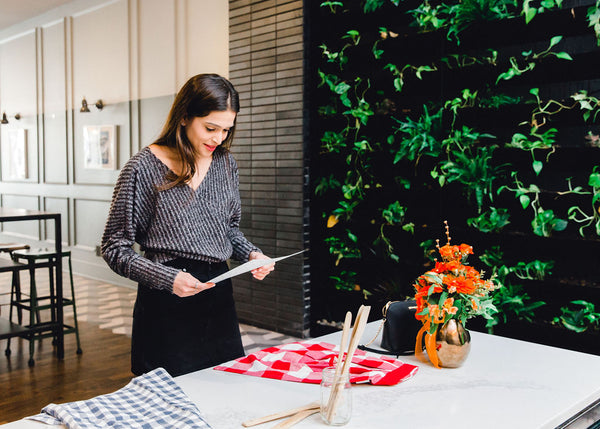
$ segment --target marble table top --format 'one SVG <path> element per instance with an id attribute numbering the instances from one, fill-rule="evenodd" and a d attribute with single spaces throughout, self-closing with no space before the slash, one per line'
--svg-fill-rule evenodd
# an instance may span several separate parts
<path id="1" fill-rule="evenodd" d="M 404 427 L 408 428 L 435 429 L 442 427 L 467 429 L 494 428 L 526 429 L 559 427 L 573 416 L 600 398 L 600 356 L 587 354 L 480 333 L 472 332 L 472 345 L 469 357 L 461 368 L 438 369 L 411 356 L 400 357 L 403 361 L 418 365 L 420 370 L 413 378 L 394 386 L 356 385 L 352 387 L 353 403 L 352 417 L 346 428 Z M 177 383 L 198 407 L 209 424 L 215 429 L 240 428 L 243 421 L 300 406 L 319 399 L 319 385 L 280 381 L 207 369 L 174 378 Z M 297 424 L 295 428 L 322 428 L 326 426 L 316 414 Z M 4 425 L 8 428 L 38 428 L 44 425 L 24 420 Z M 373 322 L 368 324 L 362 340 L 372 339 L 380 322 Z M 311 340 L 339 344 L 339 332 Z M 273 422 L 256 427 L 268 429 L 277 423 Z"/>

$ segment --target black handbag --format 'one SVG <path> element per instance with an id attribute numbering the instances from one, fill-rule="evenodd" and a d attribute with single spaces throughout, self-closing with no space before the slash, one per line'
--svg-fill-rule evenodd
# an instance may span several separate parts
<path id="1" fill-rule="evenodd" d="M 398 355 L 408 355 L 414 353 L 416 338 L 418 332 L 422 326 L 422 322 L 415 318 L 416 308 L 416 300 L 408 300 L 406 301 L 390 301 L 382 308 L 382 322 L 374 338 L 367 344 L 357 346 L 362 350 L 383 354 Z M 367 347 L 375 341 L 383 328 L 381 343 L 382 350 Z"/>

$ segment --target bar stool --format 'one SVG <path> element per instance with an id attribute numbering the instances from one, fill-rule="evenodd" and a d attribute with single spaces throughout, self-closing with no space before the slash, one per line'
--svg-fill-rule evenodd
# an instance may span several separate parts
<path id="1" fill-rule="evenodd" d="M 44 332 L 44 326 L 49 324 L 41 320 L 40 310 L 50 310 L 50 325 L 56 321 L 56 297 L 54 280 L 56 253 L 47 249 L 25 249 L 13 251 L 13 257 L 15 262 L 25 261 L 30 274 L 30 298 L 20 298 L 15 294 L 11 299 L 11 303 L 9 319 L 12 319 L 13 308 L 17 310 L 25 310 L 30 312 L 30 326 L 39 331 L 27 337 L 30 342 L 30 354 L 29 367 L 34 365 L 32 357 L 34 340 L 53 336 L 53 332 Z M 77 344 L 77 354 L 82 354 L 80 343 L 72 268 L 71 251 L 62 251 L 61 257 L 68 258 L 69 276 L 71 292 L 71 297 L 63 297 L 62 301 L 63 307 L 72 306 L 74 321 L 73 326 L 64 324 L 64 334 L 75 333 Z M 47 268 L 49 272 L 49 295 L 38 296 L 35 274 L 36 268 Z M 10 354 L 10 341 L 7 343 L 7 355 Z M 51 331 L 50 327 L 47 331 Z"/>
<path id="2" fill-rule="evenodd" d="M 16 262 L 13 259 L 9 260 L 2 258 L 0 260 L 0 273 L 8 272 L 12 273 L 11 283 L 11 287 L 10 291 L 5 294 L 11 294 L 11 298 L 18 290 L 20 297 L 19 280 L 19 271 L 28 269 L 27 265 L 22 263 Z M 6 293 L 1 294 L 3 295 Z"/>
<path id="3" fill-rule="evenodd" d="M 9 267 L 16 267 L 13 265 L 8 263 L 6 264 L 2 263 L 2 269 L 0 272 L 12 271 L 11 291 L 5 293 L 1 293 L 0 296 L 4 295 L 8 295 L 12 296 L 14 288 L 16 292 L 20 298 L 20 282 L 19 273 L 20 269 L 13 269 Z M 0 243 L 0 253 L 8 253 L 11 259 L 13 259 L 13 252 L 17 250 L 23 250 L 31 248 L 29 245 L 22 243 Z M 1 305 L 0 307 L 0 314 L 1 312 Z"/>
<path id="4" fill-rule="evenodd" d="M 10 259 L 0 259 L 0 272 L 12 272 L 11 287 L 11 292 L 10 311 L 11 317 L 5 322 L 3 322 L 4 326 L 4 330 L 0 334 L 0 338 L 7 338 L 7 348 L 5 351 L 6 356 L 10 356 L 10 339 L 14 336 L 24 336 L 29 334 L 28 330 L 22 327 L 20 323 L 16 325 L 12 323 L 12 300 L 17 294 L 20 298 L 19 272 L 22 270 L 26 270 L 29 268 L 27 264 L 20 263 Z M 33 352 L 33 348 L 30 346 L 30 359 L 32 362 Z M 19 312 L 19 319 L 21 319 L 21 315 Z"/>

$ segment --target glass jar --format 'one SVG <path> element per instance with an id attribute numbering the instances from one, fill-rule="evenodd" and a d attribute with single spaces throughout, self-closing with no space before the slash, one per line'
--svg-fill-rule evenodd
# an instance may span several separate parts
<path id="1" fill-rule="evenodd" d="M 323 370 L 322 375 L 322 379 L 320 387 L 321 395 L 321 399 L 320 414 L 322 419 L 326 424 L 336 426 L 345 425 L 350 420 L 352 407 L 351 385 L 348 374 L 343 377 L 339 375 L 337 381 L 335 378 L 335 368 L 331 367 Z"/>

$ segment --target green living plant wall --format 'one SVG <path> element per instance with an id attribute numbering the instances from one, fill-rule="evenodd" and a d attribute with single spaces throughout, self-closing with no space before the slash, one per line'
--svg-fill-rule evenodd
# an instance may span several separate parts
<path id="1" fill-rule="evenodd" d="M 394 0 L 322 1 L 319 8 L 329 25 L 320 35 L 317 77 L 319 93 L 320 156 L 324 165 L 314 183 L 314 194 L 321 200 L 324 241 L 332 262 L 328 276 L 335 289 L 360 291 L 367 298 L 375 293 L 398 299 L 412 295 L 412 284 L 399 284 L 395 274 L 416 263 L 415 275 L 434 257 L 434 240 L 442 226 L 430 224 L 448 215 L 452 227 L 484 237 L 478 241 L 493 244 L 479 250 L 480 260 L 501 285 L 493 299 L 498 312 L 486 321 L 488 329 L 511 320 L 533 321 L 545 300 L 531 299 L 522 281 L 542 281 L 550 277 L 557 261 L 536 259 L 534 255 L 507 255 L 498 236 L 518 222 L 517 235 L 550 238 L 575 228 L 581 240 L 596 243 L 600 234 L 600 162 L 587 159 L 588 170 L 575 178 L 554 176 L 549 163 L 567 149 L 558 141 L 562 129 L 588 129 L 584 142 L 588 148 L 600 148 L 596 124 L 600 101 L 589 93 L 587 85 L 565 96 L 552 97 L 547 70 L 567 70 L 581 48 L 566 40 L 558 28 L 544 25 L 543 19 L 573 16 L 573 27 L 595 42 L 585 52 L 597 55 L 600 38 L 600 2 L 572 9 L 558 0 L 530 1 L 468 0 L 439 3 Z M 552 321 L 575 331 L 591 327 L 598 330 L 597 312 L 585 300 L 564 303 Z M 491 24 L 496 29 L 505 24 L 535 29 L 544 38 L 515 43 L 515 34 L 489 38 L 489 47 L 474 40 Z M 498 126 L 488 119 L 500 111 L 510 112 L 512 120 Z M 375 272 L 364 273 L 365 267 L 378 267 Z M 468 243 L 468 235 L 455 238 Z"/>

